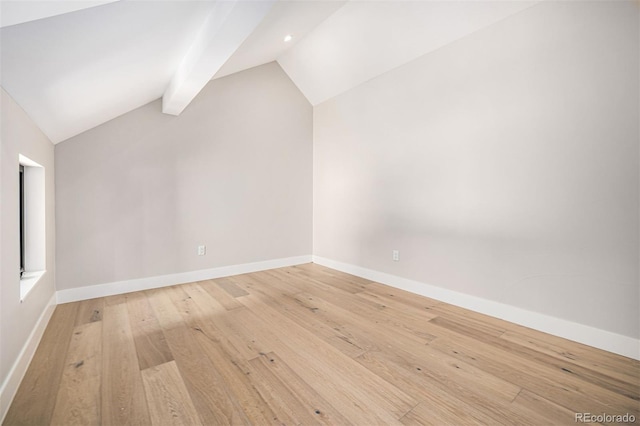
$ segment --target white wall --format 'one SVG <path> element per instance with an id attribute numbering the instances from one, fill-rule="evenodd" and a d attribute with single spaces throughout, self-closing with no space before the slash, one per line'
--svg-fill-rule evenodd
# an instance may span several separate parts
<path id="1" fill-rule="evenodd" d="M 56 145 L 57 281 L 57 289 L 61 290 L 253 262 L 312 254 L 312 107 L 275 62 L 210 82 L 179 117 L 161 114 L 161 101 L 151 103 L 73 138 Z M 207 246 L 206 256 L 196 256 L 199 243 Z"/>
<path id="2" fill-rule="evenodd" d="M 40 334 L 51 312 L 50 303 L 54 294 L 55 228 L 54 159 L 54 146 L 23 111 L 4 90 L 0 88 L 1 132 L 1 198 L 0 252 L 0 391 L 0 421 L 16 389 L 39 339 L 39 334 L 30 339 L 31 333 Z M 25 155 L 45 168 L 45 206 L 46 272 L 21 304 L 20 299 L 19 188 L 19 154 Z M 23 350 L 26 356 L 19 356 Z"/>
<path id="3" fill-rule="evenodd" d="M 314 108 L 314 255 L 414 280 L 632 337 L 640 338 L 639 251 L 639 39 L 638 8 L 635 2 L 544 2 L 361 85 Z M 391 261 L 392 249 L 400 249 L 400 262 Z"/>

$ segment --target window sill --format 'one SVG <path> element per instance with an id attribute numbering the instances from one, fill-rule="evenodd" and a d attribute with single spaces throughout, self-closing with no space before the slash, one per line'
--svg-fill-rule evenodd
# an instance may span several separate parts
<path id="1" fill-rule="evenodd" d="M 22 303 L 31 290 L 32 290 L 43 275 L 47 271 L 43 270 L 41 271 L 31 271 L 23 273 L 23 274 L 20 280 L 20 302 Z"/>

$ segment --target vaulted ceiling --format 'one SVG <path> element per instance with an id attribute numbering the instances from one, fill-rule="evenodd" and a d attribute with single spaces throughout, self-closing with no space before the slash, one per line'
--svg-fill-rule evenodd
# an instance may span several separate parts
<path id="1" fill-rule="evenodd" d="M 163 112 L 176 115 L 181 113 L 209 80 L 276 60 L 311 103 L 315 105 L 388 71 L 527 8 L 536 3 L 524 1 L 388 0 L 379 1 L 275 0 L 125 0 L 43 1 L 3 0 L 0 4 L 0 83 L 53 142 L 57 143 L 159 98 L 163 98 Z M 290 41 L 283 40 L 286 35 L 293 35 Z"/>

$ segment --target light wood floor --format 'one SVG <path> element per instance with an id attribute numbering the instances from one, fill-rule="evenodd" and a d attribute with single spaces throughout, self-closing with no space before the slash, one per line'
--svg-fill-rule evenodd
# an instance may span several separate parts
<path id="1" fill-rule="evenodd" d="M 218 424 L 437 424 L 575 424 L 574 413 L 631 414 L 640 419 L 640 362 L 608 353 L 312 264 L 310 264 L 58 306 L 4 423 L 37 425 Z"/>

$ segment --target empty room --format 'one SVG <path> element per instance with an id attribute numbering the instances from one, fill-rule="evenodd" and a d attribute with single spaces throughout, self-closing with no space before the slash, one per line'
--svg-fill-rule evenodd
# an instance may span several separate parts
<path id="1" fill-rule="evenodd" d="M 0 9 L 1 156 L 0 161 L 0 425 L 547 425 L 640 423 L 640 4 L 636 1 L 326 0 L 1 0 Z"/>

